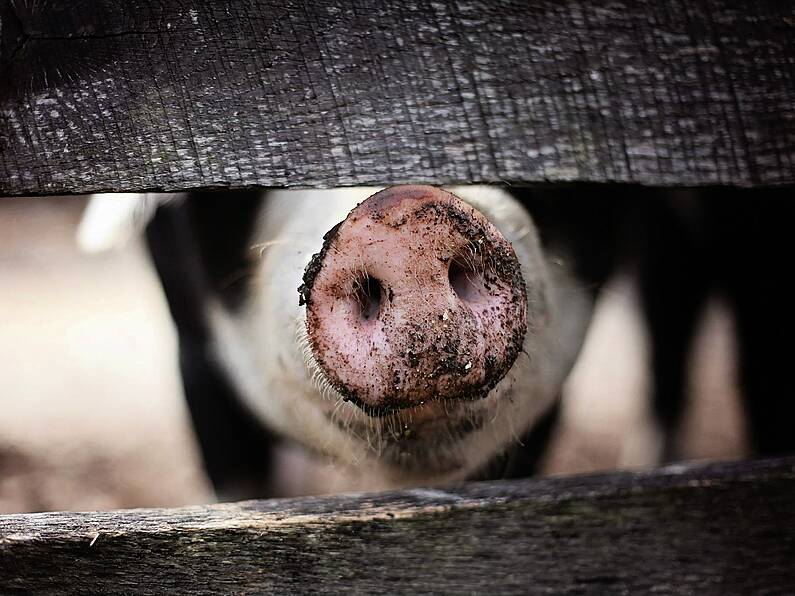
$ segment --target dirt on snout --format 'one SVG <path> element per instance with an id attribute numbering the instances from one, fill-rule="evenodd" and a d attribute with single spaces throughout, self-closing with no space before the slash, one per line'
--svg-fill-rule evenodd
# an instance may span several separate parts
<path id="1" fill-rule="evenodd" d="M 433 401 L 483 398 L 505 376 L 521 350 L 528 323 L 525 283 L 513 248 L 484 216 L 449 193 L 427 187 L 398 187 L 377 193 L 354 209 L 345 220 L 325 235 L 323 249 L 313 257 L 306 270 L 299 293 L 307 308 L 307 330 L 315 358 L 333 387 L 345 397 L 375 416 Z"/>

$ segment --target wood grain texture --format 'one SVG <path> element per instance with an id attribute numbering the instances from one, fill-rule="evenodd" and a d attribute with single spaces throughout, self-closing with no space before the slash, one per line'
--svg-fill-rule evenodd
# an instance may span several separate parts
<path id="1" fill-rule="evenodd" d="M 774 185 L 795 183 L 795 4 L 778 0 L 699 0 L 675 2 L 599 0 L 585 2 L 461 0 L 426 1 L 336 0 L 188 0 L 167 3 L 138 0 L 0 0 L 0 195 L 49 194 L 93 191 L 265 186 L 328 186 L 414 182 L 443 183 L 575 181 L 639 183 L 653 185 Z"/>
<path id="2" fill-rule="evenodd" d="M 795 593 L 795 458 L 771 461 L 672 467 L 648 474 L 621 473 L 551 479 L 469 484 L 446 489 L 421 489 L 390 493 L 264 501 L 168 510 L 136 510 L 90 513 L 50 513 L 0 516 L 0 593 L 13 593 L 172 593 L 211 594 L 244 593 L 595 593 L 738 594 Z"/>

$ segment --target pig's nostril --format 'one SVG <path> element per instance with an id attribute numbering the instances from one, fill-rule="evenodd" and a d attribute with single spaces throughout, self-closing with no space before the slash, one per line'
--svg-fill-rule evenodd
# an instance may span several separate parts
<path id="1" fill-rule="evenodd" d="M 482 287 L 482 281 L 481 274 L 477 271 L 476 263 L 474 258 L 458 257 L 451 261 L 448 271 L 448 276 L 449 282 L 455 293 L 462 301 L 469 302 L 475 301 L 479 298 Z"/>
<path id="2" fill-rule="evenodd" d="M 360 317 L 365 321 L 370 321 L 377 317 L 380 310 L 383 292 L 382 284 L 375 278 L 367 275 L 362 278 L 358 279 L 354 282 L 354 288 L 353 297 L 358 306 Z"/>

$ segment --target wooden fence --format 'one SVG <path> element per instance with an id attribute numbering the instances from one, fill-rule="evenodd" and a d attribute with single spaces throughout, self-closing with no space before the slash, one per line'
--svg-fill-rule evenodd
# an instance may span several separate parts
<path id="1" fill-rule="evenodd" d="M 795 594 L 795 458 L 774 461 L 676 466 L 645 474 L 626 473 L 504 482 L 474 483 L 440 489 L 420 489 L 388 493 L 249 502 L 201 507 L 82 513 L 45 513 L 0 516 L 0 593 L 156 594 L 331 593 L 534 593 Z"/>

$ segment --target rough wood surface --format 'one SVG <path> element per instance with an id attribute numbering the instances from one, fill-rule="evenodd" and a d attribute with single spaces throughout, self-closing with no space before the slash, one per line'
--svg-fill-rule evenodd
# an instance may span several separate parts
<path id="1" fill-rule="evenodd" d="M 610 181 L 662 185 L 774 185 L 795 183 L 795 4 L 778 0 L 698 0 L 673 2 L 610 0 L 580 2 L 461 0 L 454 1 L 308 0 L 187 0 L 179 2 L 132 0 L 0 0 L 0 195 L 210 187 L 281 186 L 327 186 L 408 182 L 469 182 Z"/>
<path id="2" fill-rule="evenodd" d="M 168 510 L 135 510 L 93 513 L 43 513 L 0 517 L 0 593 L 195 593 L 199 594 L 320 592 L 327 593 L 627 593 L 724 594 L 795 593 L 795 458 L 774 461 L 673 467 L 646 474 L 624 473 L 539 480 L 468 484 L 460 487 L 332 497 L 266 501 Z"/>

